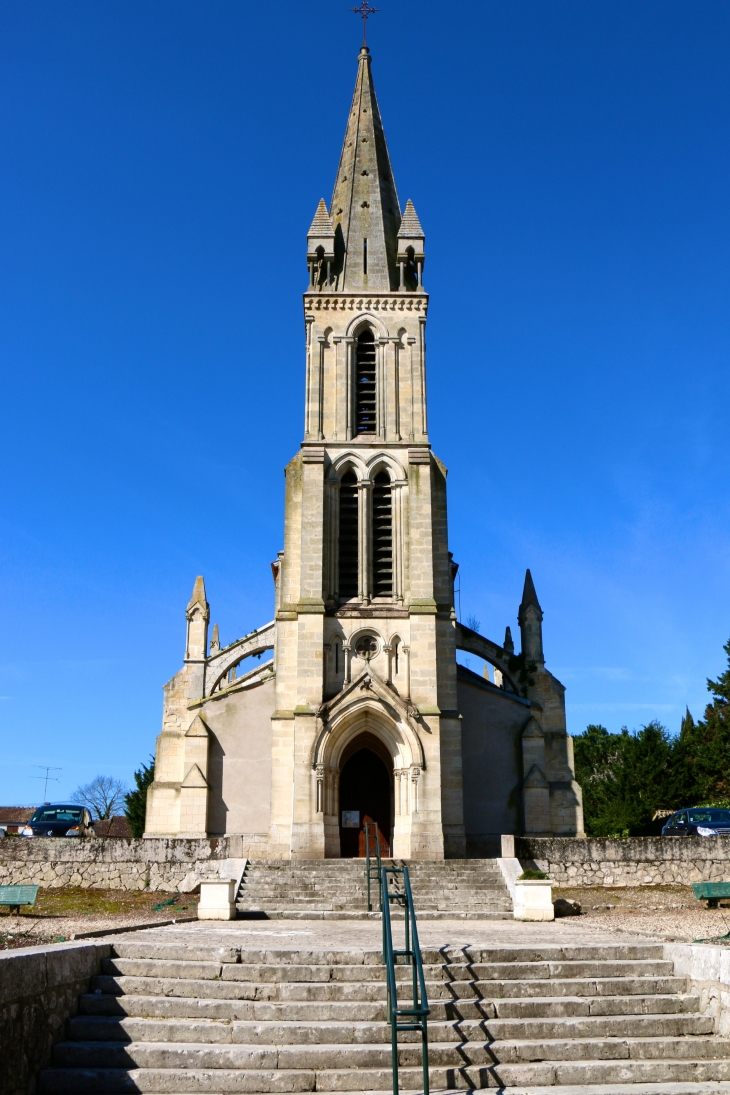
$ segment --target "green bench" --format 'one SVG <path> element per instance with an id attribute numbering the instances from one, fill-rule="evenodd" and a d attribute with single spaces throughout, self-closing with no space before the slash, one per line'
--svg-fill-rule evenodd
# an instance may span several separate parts
<path id="1" fill-rule="evenodd" d="M 9 906 L 11 913 L 14 907 L 19 914 L 21 904 L 24 905 L 34 906 L 39 888 L 37 885 L 21 885 L 19 886 L 0 886 L 0 906 Z"/>
<path id="2" fill-rule="evenodd" d="M 707 908 L 718 908 L 718 900 L 725 898 L 730 898 L 730 882 L 708 882 L 706 883 L 694 883 L 692 886 L 695 896 L 699 900 L 707 900 Z"/>

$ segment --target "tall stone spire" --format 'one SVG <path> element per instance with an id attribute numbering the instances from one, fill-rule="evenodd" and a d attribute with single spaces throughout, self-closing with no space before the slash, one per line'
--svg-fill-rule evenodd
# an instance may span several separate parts
<path id="1" fill-rule="evenodd" d="M 368 47 L 363 45 L 359 54 L 357 79 L 329 215 L 335 232 L 335 270 L 337 290 L 343 292 L 389 292 L 398 288 L 397 259 L 397 240 L 402 218 L 382 123 L 371 75 L 371 60 Z"/>

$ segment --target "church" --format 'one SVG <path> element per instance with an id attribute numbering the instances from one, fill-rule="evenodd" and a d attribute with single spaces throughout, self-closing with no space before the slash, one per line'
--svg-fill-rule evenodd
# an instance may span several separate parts
<path id="1" fill-rule="evenodd" d="M 500 644 L 460 623 L 453 603 L 457 565 L 448 549 L 446 469 L 430 447 L 427 416 L 426 333 L 429 298 L 424 286 L 425 235 L 413 204 L 399 202 L 372 77 L 370 51 L 360 50 L 355 90 L 330 207 L 320 200 L 307 237 L 308 280 L 303 302 L 306 341 L 304 431 L 300 449 L 286 468 L 284 548 L 273 563 L 273 620 L 223 647 L 213 626 L 203 578 L 198 576 L 186 612 L 187 632 L 183 667 L 164 687 L 163 725 L 156 744 L 155 777 L 147 796 L 146 837 L 241 837 L 244 857 L 273 860 L 355 857 L 364 855 L 366 822 L 374 823 L 382 853 L 401 859 L 485 858 L 500 855 L 501 834 L 583 836 L 582 793 L 575 779 L 571 739 L 566 730 L 564 687 L 544 666 L 541 607 L 528 570 L 517 618 L 521 651 L 515 652 L 509 626 Z M 459 650 L 485 662 L 483 676 L 456 662 Z"/>

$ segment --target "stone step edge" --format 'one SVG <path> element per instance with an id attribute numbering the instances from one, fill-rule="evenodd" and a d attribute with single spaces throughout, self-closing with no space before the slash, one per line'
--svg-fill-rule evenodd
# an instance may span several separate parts
<path id="1" fill-rule="evenodd" d="M 680 1082 L 633 1084 L 602 1084 L 538 1087 L 527 1087 L 489 1088 L 480 1090 L 490 1091 L 495 1095 L 532 1095 L 723 1095 L 730 1092 L 730 1081 L 686 1081 Z M 464 1095 L 464 1089 L 432 1088 L 431 1095 Z M 354 1090 L 347 1089 L 347 1095 L 383 1095 L 383 1090 Z M 408 1095 L 423 1095 L 420 1091 L 408 1089 Z M 206 1091 L 205 1095 L 224 1095 L 224 1093 L 212 1093 Z M 124 1070 L 105 1070 L 111 1072 L 120 1072 Z"/>
<path id="2" fill-rule="evenodd" d="M 191 1076 L 199 1073 L 207 1077 L 212 1074 L 242 1076 L 297 1074 L 348 1075 L 358 1071 L 366 1080 L 369 1074 L 391 1073 L 388 1066 L 363 1068 L 356 1066 L 330 1069 L 299 1067 L 290 1069 L 264 1068 L 230 1068 L 214 1069 L 209 1066 L 186 1068 L 134 1067 L 128 1068 L 71 1066 L 46 1068 L 38 1074 L 39 1090 L 47 1091 L 44 1080 L 53 1074 L 67 1077 L 72 1073 L 90 1075 L 137 1078 L 150 1074 Z M 564 1066 L 579 1067 L 588 1070 L 597 1066 L 612 1067 L 617 1062 L 600 1059 L 586 1059 L 567 1062 L 521 1062 L 513 1064 L 432 1065 L 429 1070 L 433 1076 L 458 1070 L 462 1074 L 492 1072 L 497 1069 Z M 621 1063 L 628 1066 L 659 1065 L 688 1067 L 716 1063 L 712 1058 L 693 1058 L 687 1057 L 648 1061 L 640 1059 L 622 1059 Z M 564 1090 L 583 1094 L 586 1090 L 593 1095 L 602 1087 L 608 1090 L 625 1087 L 631 1095 L 644 1095 L 645 1088 L 629 1082 L 613 1084 L 562 1085 Z M 701 1084 L 713 1092 L 723 1083 L 730 1092 L 730 1080 L 724 1081 L 650 1081 L 646 1084 L 664 1095 L 672 1082 L 690 1088 L 692 1083 Z M 503 1090 L 513 1095 L 516 1090 L 528 1092 L 532 1095 L 543 1091 L 555 1095 L 561 1085 L 518 1085 L 516 1089 L 508 1085 Z M 405 1077 L 422 1074 L 421 1065 L 401 1065 L 398 1072 Z M 127 1090 L 134 1091 L 130 1085 Z"/>
<path id="3" fill-rule="evenodd" d="M 327 910 L 286 910 L 267 909 L 264 916 L 255 917 L 259 919 L 276 919 L 307 920 L 328 919 L 337 920 L 380 919 L 381 913 L 376 913 Z M 419 921 L 448 919 L 499 920 L 513 919 L 513 914 L 510 910 L 473 913 L 448 912 L 417 912 L 417 917 Z M 391 914 L 392 921 L 402 921 L 404 918 L 402 914 Z M 238 912 L 260 913 L 265 910 L 242 910 Z M 247 918 L 242 915 L 241 919 Z"/>
<path id="4" fill-rule="evenodd" d="M 282 1050 L 288 1053 L 308 1050 L 342 1052 L 361 1051 L 370 1053 L 378 1050 L 388 1055 L 391 1051 L 391 1041 L 364 1043 L 257 1043 L 235 1042 L 228 1043 L 155 1041 L 79 1040 L 62 1040 L 54 1045 L 54 1051 L 89 1049 L 116 1051 L 121 1048 L 140 1047 L 179 1052 L 196 1050 L 235 1049 L 263 1052 L 269 1050 Z M 470 1063 L 462 1067 L 484 1069 L 537 1065 L 586 1067 L 591 1064 L 628 1065 L 698 1062 L 730 1062 L 730 1042 L 710 1033 L 697 1035 L 679 1035 L 636 1037 L 623 1036 L 608 1041 L 617 1046 L 656 1045 L 663 1043 L 701 1044 L 720 1041 L 725 1043 L 728 1053 L 702 1057 L 669 1057 L 568 1058 Z M 496 1039 L 490 1040 L 432 1043 L 440 1049 L 455 1048 L 467 1052 L 471 1049 L 482 1050 L 486 1047 L 495 1052 L 501 1047 L 543 1046 L 554 1043 L 587 1045 L 598 1042 L 604 1043 L 608 1039 L 597 1037 L 552 1039 Z M 313 1071 L 348 1071 L 352 1069 L 368 1070 L 359 1064 L 343 1068 L 324 1069 L 314 1066 Z M 409 1052 L 419 1043 L 399 1042 L 399 1048 Z M 460 1066 L 450 1064 L 432 1066 L 436 1068 L 452 1068 Z M 286 1067 L 271 1066 L 276 1071 L 283 1072 L 290 1071 Z M 308 1066 L 294 1066 L 295 1071 L 302 1067 Z"/>

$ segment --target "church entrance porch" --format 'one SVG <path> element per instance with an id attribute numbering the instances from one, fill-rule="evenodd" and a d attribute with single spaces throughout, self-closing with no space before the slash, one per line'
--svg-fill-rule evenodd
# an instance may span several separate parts
<path id="1" fill-rule="evenodd" d="M 392 774 L 380 756 L 369 748 L 362 747 L 352 754 L 343 766 L 340 776 L 340 846 L 342 858 L 364 857 L 366 853 L 364 824 L 375 821 L 381 856 L 390 857 L 392 822 Z"/>
<path id="2" fill-rule="evenodd" d="M 433 803 L 424 787 L 425 759 L 421 741 L 398 697 L 371 672 L 358 677 L 329 709 L 314 746 L 311 765 L 311 804 L 315 807 L 322 833 L 325 859 L 358 858 L 365 854 L 364 822 L 369 819 L 377 823 L 381 854 L 386 857 L 439 859 L 444 856 L 441 836 L 440 797 Z M 314 839 L 309 846 L 293 855 L 297 859 L 317 859 Z M 438 772 L 438 760 L 435 756 L 433 766 Z"/>

